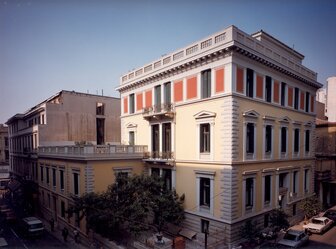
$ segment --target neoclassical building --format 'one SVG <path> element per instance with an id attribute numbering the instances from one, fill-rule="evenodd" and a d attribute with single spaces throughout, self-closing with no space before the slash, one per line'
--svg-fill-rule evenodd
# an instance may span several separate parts
<path id="1" fill-rule="evenodd" d="M 201 244 L 205 228 L 209 229 L 209 245 L 225 244 L 230 247 L 241 239 L 239 232 L 240 228 L 247 219 L 257 220 L 259 227 L 267 227 L 269 223 L 269 212 L 280 206 L 290 215 L 292 222 L 300 218 L 299 202 L 313 194 L 314 179 L 315 93 L 322 86 L 317 81 L 317 74 L 302 64 L 304 56 L 262 30 L 250 36 L 233 25 L 221 31 L 136 69 L 122 76 L 117 90 L 121 93 L 121 139 L 124 144 L 148 145 L 149 152 L 144 161 L 148 174 L 157 174 L 164 178 L 169 188 L 175 188 L 179 194 L 185 194 L 185 206 L 186 218 L 184 226 L 197 233 L 197 239 Z"/>

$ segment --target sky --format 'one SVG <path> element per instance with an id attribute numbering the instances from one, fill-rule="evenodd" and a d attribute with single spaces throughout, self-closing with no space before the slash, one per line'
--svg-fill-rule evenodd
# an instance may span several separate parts
<path id="1" fill-rule="evenodd" d="M 119 93 L 115 89 L 119 84 L 120 76 L 135 68 L 140 67 L 182 47 L 204 38 L 233 24 L 245 32 L 251 34 L 262 29 L 284 43 L 306 56 L 303 65 L 318 73 L 318 81 L 325 85 L 327 77 L 336 76 L 336 1 L 330 0 L 212 0 L 119 0 L 4 0 L 0 0 L 0 123 L 4 123 L 16 113 L 21 113 L 62 90 L 73 91 L 119 97 Z"/>

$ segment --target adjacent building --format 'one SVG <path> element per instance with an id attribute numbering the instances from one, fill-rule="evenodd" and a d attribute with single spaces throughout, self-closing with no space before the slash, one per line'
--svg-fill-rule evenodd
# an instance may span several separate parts
<path id="1" fill-rule="evenodd" d="M 0 165 L 8 165 L 9 163 L 9 148 L 8 131 L 8 127 L 2 124 L 0 124 Z"/>
<path id="2" fill-rule="evenodd" d="M 121 77 L 118 89 L 121 95 L 121 140 L 124 144 L 148 145 L 149 152 L 144 161 L 147 174 L 158 174 L 165 179 L 167 188 L 175 188 L 179 194 L 185 194 L 185 203 L 186 219 L 184 225 L 198 234 L 197 239 L 202 240 L 204 231 L 209 230 L 209 244 L 221 243 L 231 246 L 241 238 L 239 232 L 241 227 L 247 219 L 257 220 L 259 227 L 267 227 L 269 223 L 269 212 L 280 206 L 290 215 L 292 223 L 302 217 L 298 204 L 304 199 L 313 195 L 314 187 L 315 96 L 316 90 L 321 87 L 316 73 L 302 65 L 304 56 L 262 30 L 251 35 L 247 34 L 234 26 L 230 27 L 127 73 Z"/>
<path id="3" fill-rule="evenodd" d="M 70 228 L 83 228 L 77 219 L 65 217 L 65 212 L 71 203 L 71 196 L 78 196 L 84 193 L 95 191 L 102 191 L 113 182 L 115 174 L 122 173 L 141 173 L 144 146 L 124 146 L 120 144 L 120 99 L 116 98 L 82 93 L 71 91 L 62 91 L 29 109 L 24 113 L 15 115 L 8 120 L 9 132 L 10 161 L 11 173 L 17 181 L 15 181 L 15 190 L 19 183 L 25 183 L 30 182 L 34 187 L 35 191 L 33 195 L 34 203 L 41 215 L 48 219 L 53 218 L 57 225 L 66 225 Z"/>

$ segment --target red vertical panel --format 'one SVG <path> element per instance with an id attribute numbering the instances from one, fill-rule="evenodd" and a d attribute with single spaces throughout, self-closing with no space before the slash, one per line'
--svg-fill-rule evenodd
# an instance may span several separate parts
<path id="1" fill-rule="evenodd" d="M 244 93 L 244 69 L 242 68 L 237 67 L 236 76 L 236 91 L 242 93 Z"/>
<path id="2" fill-rule="evenodd" d="M 224 92 L 224 69 L 219 69 L 215 71 L 216 78 L 216 82 L 215 89 L 216 93 L 223 92 Z"/>
<path id="3" fill-rule="evenodd" d="M 197 77 L 193 77 L 188 79 L 187 80 L 187 99 L 189 99 L 196 98 L 197 96 Z"/>
<path id="4" fill-rule="evenodd" d="M 177 102 L 184 100 L 183 99 L 183 81 L 178 81 L 174 83 L 174 101 Z"/>

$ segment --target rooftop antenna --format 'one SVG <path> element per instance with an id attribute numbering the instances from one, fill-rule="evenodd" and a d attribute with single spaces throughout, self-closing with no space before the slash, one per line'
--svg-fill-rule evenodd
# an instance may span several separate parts
<path id="1" fill-rule="evenodd" d="M 102 90 L 102 96 L 104 96 L 103 89 Z"/>

